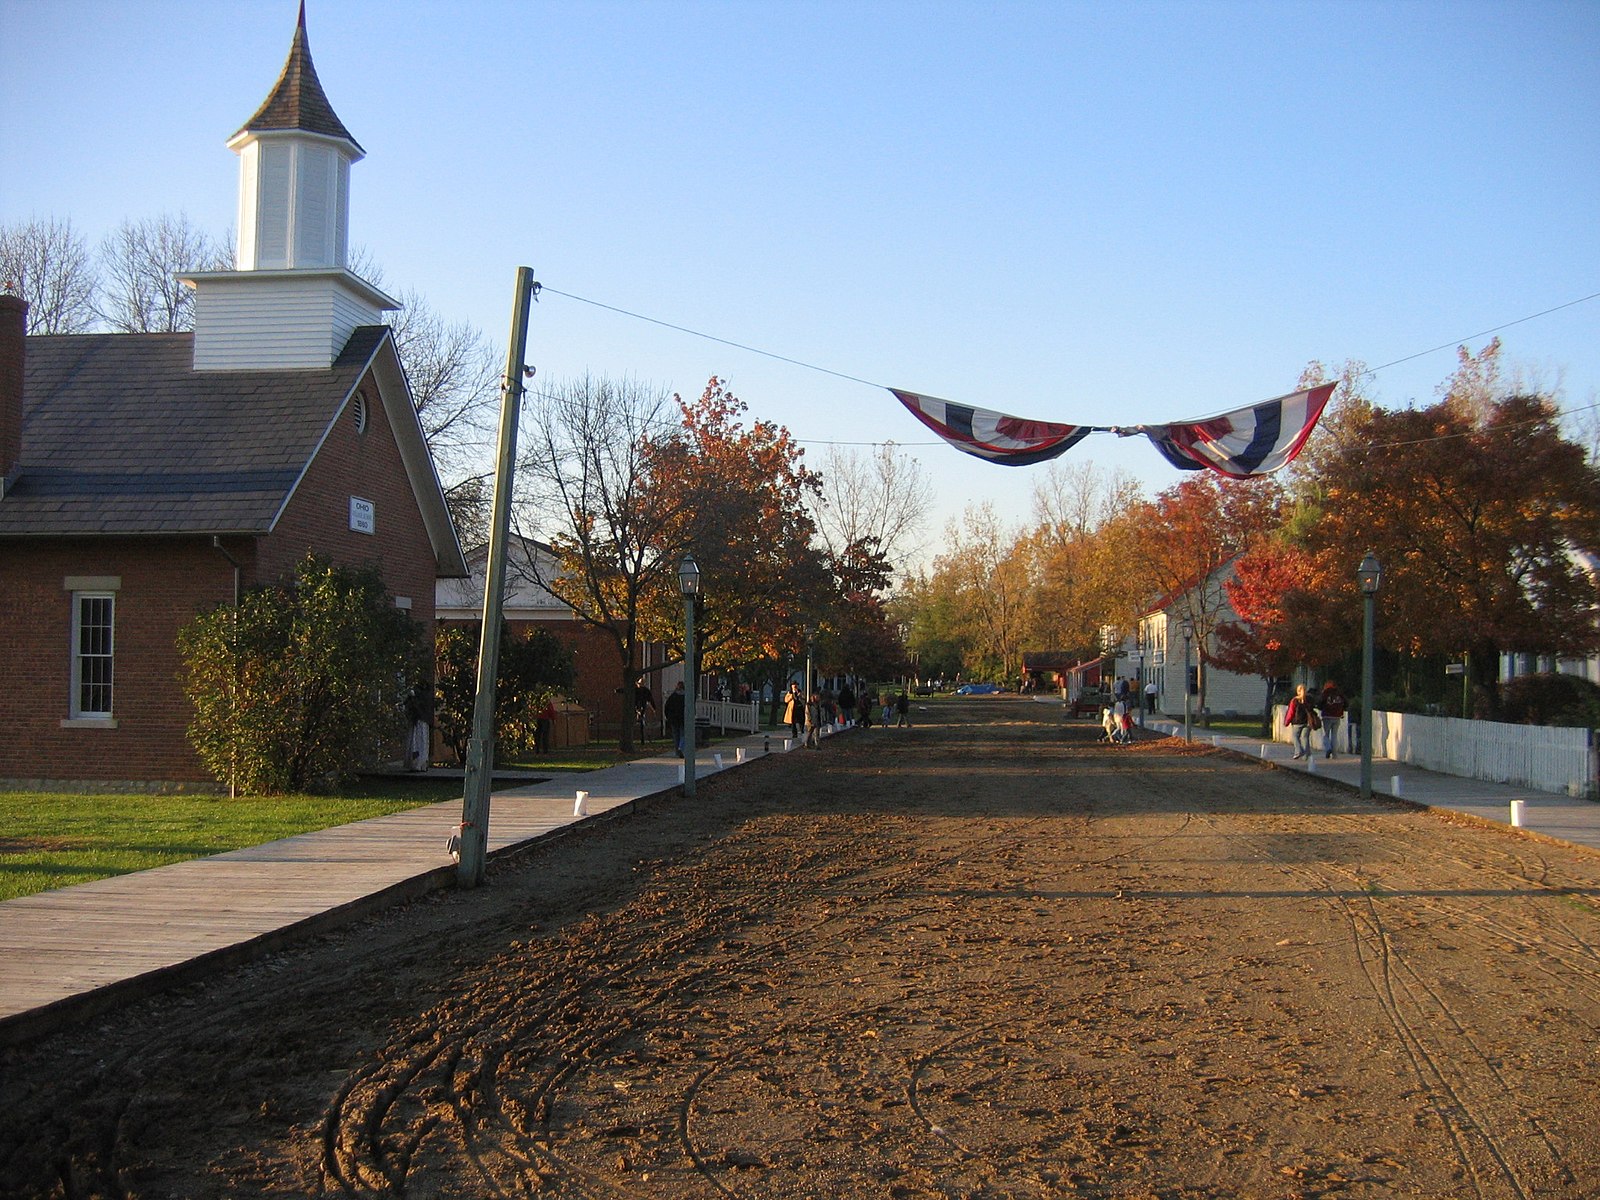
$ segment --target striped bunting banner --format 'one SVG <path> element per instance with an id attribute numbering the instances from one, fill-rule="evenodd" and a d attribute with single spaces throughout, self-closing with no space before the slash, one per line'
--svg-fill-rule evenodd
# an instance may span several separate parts
<path id="1" fill-rule="evenodd" d="M 977 457 L 1003 465 L 1020 466 L 1046 461 L 1064 453 L 1090 432 L 1088 427 L 1024 419 L 897 389 L 889 389 L 896 398 L 922 422 L 955 448 Z"/>
<path id="2" fill-rule="evenodd" d="M 1186 470 L 1210 469 L 1236 479 L 1273 473 L 1297 457 L 1337 385 L 1327 383 L 1247 407 L 1203 419 L 1159 425 L 1089 426 L 1026 419 L 898 389 L 887 389 L 919 420 L 955 448 L 984 460 L 1010 466 L 1030 465 L 1056 458 L 1092 432 L 1113 432 L 1124 437 L 1144 433 L 1171 465 Z"/>

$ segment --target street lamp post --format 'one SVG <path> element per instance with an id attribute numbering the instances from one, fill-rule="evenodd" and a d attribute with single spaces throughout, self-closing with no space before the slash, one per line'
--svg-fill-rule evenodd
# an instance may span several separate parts
<path id="1" fill-rule="evenodd" d="M 689 797 L 695 796 L 695 775 L 697 744 L 696 710 L 698 687 L 695 667 L 694 606 L 700 591 L 701 574 L 697 564 L 691 554 L 686 554 L 680 563 L 678 571 L 681 592 L 684 598 L 685 614 L 685 654 L 684 661 L 685 689 L 683 723 L 683 735 L 685 744 L 683 796 Z"/>
<path id="2" fill-rule="evenodd" d="M 1185 671 L 1183 681 L 1184 705 L 1184 734 L 1186 743 L 1192 742 L 1191 717 L 1191 692 L 1190 681 L 1191 659 L 1191 646 L 1194 633 L 1194 621 L 1187 619 L 1180 624 L 1185 646 Z"/>
<path id="3" fill-rule="evenodd" d="M 1138 662 L 1134 700 L 1138 707 L 1140 729 L 1146 729 L 1146 712 L 1144 670 L 1145 656 L 1142 645 L 1138 655 Z"/>
<path id="4" fill-rule="evenodd" d="M 1369 549 L 1358 567 L 1357 577 L 1364 599 L 1363 663 L 1360 731 L 1361 751 L 1360 794 L 1363 799 L 1370 799 L 1372 794 L 1372 751 L 1371 746 L 1373 722 L 1374 627 L 1375 599 L 1381 583 L 1381 566 L 1375 555 Z"/>
<path id="5" fill-rule="evenodd" d="M 810 725 L 811 699 L 815 685 L 814 676 L 813 644 L 816 632 L 815 627 L 808 626 L 805 631 L 806 637 L 806 656 L 804 694 L 802 698 L 802 711 L 805 715 L 802 725 L 804 731 L 803 746 L 809 745 L 820 738 L 820 732 L 812 729 Z"/>

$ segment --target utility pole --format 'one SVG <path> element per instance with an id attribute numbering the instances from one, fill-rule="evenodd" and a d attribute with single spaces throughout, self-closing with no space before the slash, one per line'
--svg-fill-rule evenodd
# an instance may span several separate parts
<path id="1" fill-rule="evenodd" d="M 508 358 L 502 393 L 494 489 L 486 570 L 482 629 L 473 722 L 466 763 L 458 877 L 459 887 L 472 889 L 484 880 L 494 755 L 494 713 L 513 480 L 530 302 L 536 298 L 538 286 L 529 267 L 518 267 Z"/>

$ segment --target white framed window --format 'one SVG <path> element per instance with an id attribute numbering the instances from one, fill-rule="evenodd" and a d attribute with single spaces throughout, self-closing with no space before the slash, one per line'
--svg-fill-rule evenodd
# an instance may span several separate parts
<path id="1" fill-rule="evenodd" d="M 71 717 L 76 720 L 106 720 L 112 718 L 115 638 L 115 593 L 108 591 L 77 591 L 72 594 L 72 674 Z"/>

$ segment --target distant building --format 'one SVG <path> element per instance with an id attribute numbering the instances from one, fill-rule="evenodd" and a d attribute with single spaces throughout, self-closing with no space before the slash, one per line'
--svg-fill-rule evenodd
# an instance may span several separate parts
<path id="1" fill-rule="evenodd" d="M 284 70 L 264 104 L 227 143 L 241 158 L 237 270 L 193 274 L 197 328 L 190 334 L 101 334 L 25 337 L 25 300 L 0 295 L 0 711 L 0 779 L 201 782 L 209 778 L 186 740 L 191 712 L 182 692 L 176 631 L 199 613 L 236 597 L 242 589 L 281 580 L 307 552 L 379 567 L 396 602 L 432 632 L 436 580 L 468 573 L 383 312 L 398 304 L 347 270 L 349 169 L 364 153 L 330 107 L 312 64 L 302 14 Z"/>
<path id="2" fill-rule="evenodd" d="M 591 715 L 595 733 L 615 737 L 623 719 L 623 698 L 620 692 L 621 662 L 615 642 L 605 631 L 579 619 L 568 605 L 535 581 L 553 577 L 557 568 L 553 549 L 534 539 L 512 535 L 508 541 L 506 578 L 502 596 L 503 618 L 508 629 L 519 635 L 535 628 L 551 633 L 574 653 L 575 679 L 571 698 Z M 435 613 L 441 626 L 481 623 L 487 572 L 487 546 L 480 546 L 466 555 L 469 574 L 461 578 L 440 578 L 435 591 Z M 644 643 L 638 666 L 655 699 L 651 736 L 660 737 L 660 703 L 683 677 L 681 662 L 664 668 L 670 649 L 656 643 Z"/>
<path id="3" fill-rule="evenodd" d="M 1266 701 L 1266 680 L 1229 671 L 1203 660 L 1215 647 L 1216 628 L 1237 619 L 1223 584 L 1234 576 L 1231 562 L 1183 591 L 1158 599 L 1139 617 L 1135 634 L 1117 647 L 1114 675 L 1137 678 L 1141 692 L 1152 680 L 1157 686 L 1156 706 L 1167 715 L 1183 713 L 1185 689 L 1185 641 L 1181 627 L 1187 614 L 1208 614 L 1199 622 L 1189 648 L 1193 711 L 1198 715 L 1201 698 L 1198 693 L 1202 674 L 1205 706 L 1214 715 L 1260 714 Z"/>

